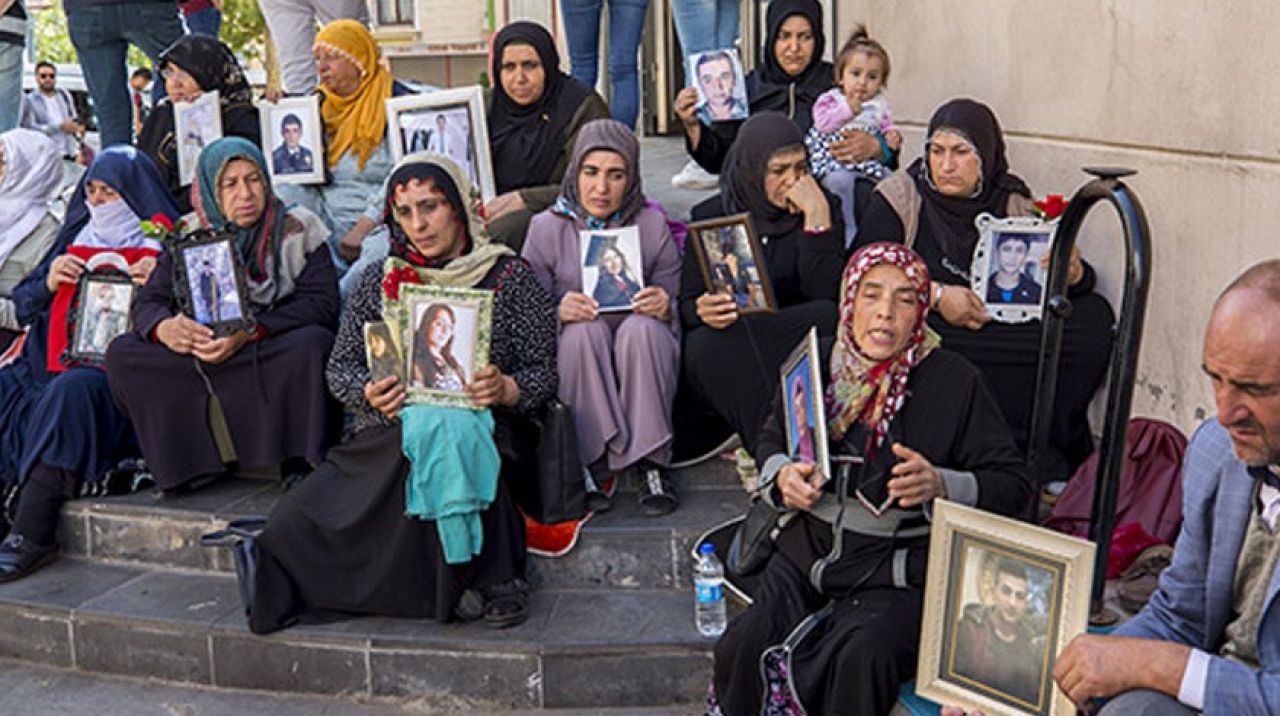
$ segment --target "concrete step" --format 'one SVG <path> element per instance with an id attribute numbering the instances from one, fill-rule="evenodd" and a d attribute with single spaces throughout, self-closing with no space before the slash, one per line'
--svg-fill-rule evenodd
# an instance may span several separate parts
<path id="1" fill-rule="evenodd" d="M 700 638 L 693 627 L 692 595 L 685 590 L 540 590 L 532 593 L 530 621 L 513 629 L 493 630 L 481 624 L 440 624 L 429 621 L 369 617 L 289 629 L 266 638 L 248 633 L 234 577 L 215 573 L 141 568 L 66 557 L 29 578 L 0 586 L 0 657 L 82 671 L 180 683 L 275 692 L 323 694 L 359 699 L 376 698 L 442 709 L 518 709 L 670 706 L 694 704 L 704 695 L 711 665 L 711 641 Z"/>
<path id="2" fill-rule="evenodd" d="M 613 510 L 595 515 L 585 524 L 577 546 L 568 556 L 557 559 L 531 559 L 530 578 L 536 586 L 569 589 L 616 588 L 639 589 L 672 589 L 688 584 L 690 544 L 702 531 L 745 510 L 746 498 L 729 463 L 717 461 L 677 472 L 675 478 L 682 505 L 672 514 L 658 518 L 646 518 L 639 508 L 636 494 L 623 491 L 615 495 Z M 64 509 L 59 539 L 64 553 L 116 564 L 230 573 L 235 569 L 229 550 L 200 547 L 199 536 L 223 526 L 227 520 L 243 516 L 268 514 L 282 493 L 275 482 L 239 477 L 226 479 L 189 494 L 170 496 L 150 491 L 132 495 L 71 501 Z"/>

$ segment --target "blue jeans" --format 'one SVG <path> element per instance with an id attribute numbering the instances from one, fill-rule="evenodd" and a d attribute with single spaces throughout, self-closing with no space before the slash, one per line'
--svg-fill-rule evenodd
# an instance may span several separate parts
<path id="1" fill-rule="evenodd" d="M 200 34 L 212 37 L 218 38 L 222 21 L 222 13 L 216 8 L 210 7 L 185 16 L 185 21 L 187 28 L 191 34 Z"/>
<path id="2" fill-rule="evenodd" d="M 671 0 L 673 18 L 686 64 L 686 76 L 691 76 L 692 69 L 687 65 L 689 55 L 713 50 L 733 47 L 739 34 L 740 8 L 738 0 Z"/>
<path id="3" fill-rule="evenodd" d="M 23 94 L 21 88 L 24 46 L 7 43 L 0 43 L 0 133 L 17 127 L 19 122 Z"/>
<path id="4" fill-rule="evenodd" d="M 132 137 L 132 109 L 127 81 L 126 53 L 129 43 L 137 46 L 157 65 L 160 52 L 185 34 L 176 3 L 170 2 L 155 2 L 81 6 L 73 9 L 67 14 L 68 32 L 79 58 L 84 78 L 96 111 L 102 147 L 130 142 Z M 164 97 L 163 82 L 157 80 L 153 94 L 157 101 Z"/>
<path id="5" fill-rule="evenodd" d="M 609 14 L 608 70 L 611 88 L 610 104 L 612 117 L 634 129 L 639 110 L 638 50 L 645 23 L 649 0 L 608 0 Z M 598 71 L 600 18 L 605 0 L 560 0 L 566 31 L 566 41 L 570 56 L 572 76 L 591 87 L 595 87 Z"/>

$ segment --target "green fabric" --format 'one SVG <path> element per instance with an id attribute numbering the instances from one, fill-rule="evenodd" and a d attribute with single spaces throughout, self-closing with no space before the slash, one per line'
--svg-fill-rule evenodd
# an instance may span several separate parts
<path id="1" fill-rule="evenodd" d="M 449 564 L 465 563 L 480 554 L 483 544 L 483 528 L 480 515 L 494 500 L 500 468 L 500 457 L 492 437 L 495 423 L 490 411 L 427 405 L 410 405 L 401 410 L 402 432 L 402 451 L 412 464 L 406 484 L 406 515 L 435 521 L 445 560 Z"/>

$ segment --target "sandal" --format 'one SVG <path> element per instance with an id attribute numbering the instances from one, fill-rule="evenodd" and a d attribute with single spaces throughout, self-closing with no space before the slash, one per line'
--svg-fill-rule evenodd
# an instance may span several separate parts
<path id="1" fill-rule="evenodd" d="M 588 512 L 605 512 L 612 508 L 612 498 L 617 488 L 617 477 L 610 473 L 602 480 L 598 481 L 589 468 L 584 468 L 585 502 L 585 507 Z"/>
<path id="2" fill-rule="evenodd" d="M 485 589 L 485 601 L 483 609 L 483 618 L 486 625 L 496 629 L 507 628 L 521 624 L 528 619 L 528 585 L 522 580 L 517 579 Z"/>
<path id="3" fill-rule="evenodd" d="M 665 470 L 657 467 L 648 467 L 643 472 L 639 503 L 646 516 L 656 517 L 668 514 L 675 510 L 678 505 L 678 500 L 670 480 Z"/>

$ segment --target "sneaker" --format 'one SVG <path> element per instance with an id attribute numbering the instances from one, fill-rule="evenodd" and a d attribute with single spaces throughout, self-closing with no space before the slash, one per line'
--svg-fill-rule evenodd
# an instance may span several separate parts
<path id="1" fill-rule="evenodd" d="M 617 479 L 615 475 L 609 474 L 602 480 L 597 481 L 590 469 L 584 468 L 584 481 L 586 493 L 585 502 L 586 510 L 590 512 L 606 512 L 613 506 L 611 500 L 617 489 Z"/>
<path id="2" fill-rule="evenodd" d="M 695 161 L 690 159 L 678 174 L 673 176 L 671 180 L 672 187 L 690 190 L 704 190 L 717 188 L 719 181 L 718 175 L 712 174 L 704 169 Z"/>
<path id="3" fill-rule="evenodd" d="M 656 517 L 668 514 L 675 510 L 678 505 L 678 501 L 674 489 L 665 469 L 657 467 L 649 467 L 643 470 L 639 498 L 640 505 L 646 516 Z"/>

